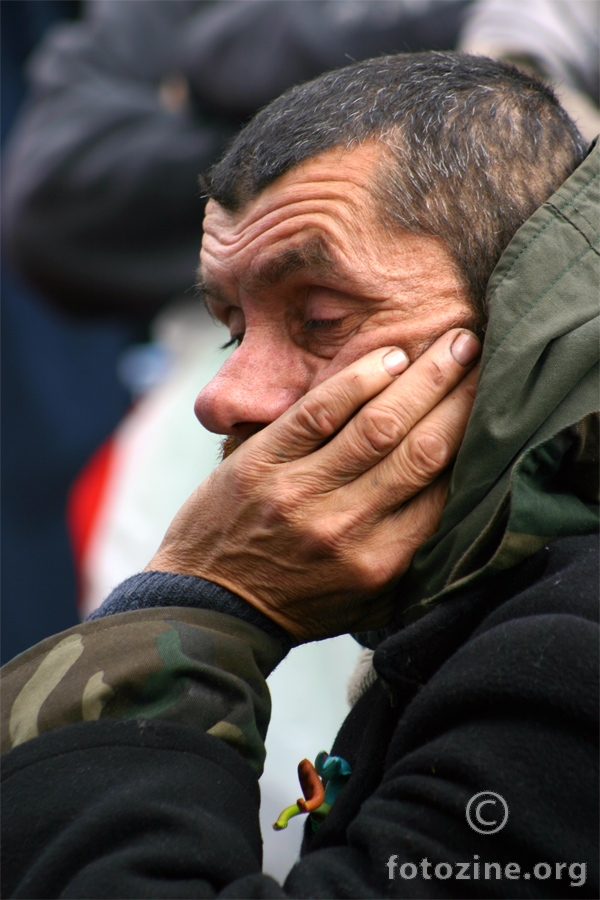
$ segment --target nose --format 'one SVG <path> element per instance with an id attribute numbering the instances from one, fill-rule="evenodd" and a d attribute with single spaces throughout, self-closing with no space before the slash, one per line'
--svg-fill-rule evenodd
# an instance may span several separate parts
<path id="1" fill-rule="evenodd" d="M 220 434 L 232 435 L 242 440 L 274 421 L 306 392 L 308 378 L 301 360 L 301 351 L 295 347 L 287 347 L 278 342 L 264 339 L 264 335 L 253 336 L 247 332 L 242 343 L 226 361 L 217 374 L 199 394 L 195 403 L 195 414 L 202 425 L 210 431 Z"/>

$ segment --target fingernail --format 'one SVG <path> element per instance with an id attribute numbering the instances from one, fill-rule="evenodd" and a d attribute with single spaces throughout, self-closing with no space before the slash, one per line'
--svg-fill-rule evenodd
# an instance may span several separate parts
<path id="1" fill-rule="evenodd" d="M 480 351 L 480 342 L 473 334 L 463 332 L 456 337 L 451 347 L 451 351 L 452 355 L 457 362 L 463 366 L 466 366 L 476 358 Z"/>
<path id="2" fill-rule="evenodd" d="M 390 351 L 384 356 L 382 360 L 384 367 L 389 374 L 394 376 L 399 374 L 407 368 L 409 364 L 409 360 L 407 355 L 402 349 L 395 349 Z"/>

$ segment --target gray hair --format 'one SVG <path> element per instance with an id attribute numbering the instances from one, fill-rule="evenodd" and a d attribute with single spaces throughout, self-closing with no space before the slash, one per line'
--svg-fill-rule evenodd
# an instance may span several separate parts
<path id="1" fill-rule="evenodd" d="M 270 183 L 303 161 L 337 146 L 349 149 L 372 140 L 382 146 L 381 163 L 373 178 L 373 197 L 387 226 L 440 237 L 448 249 L 478 314 L 484 316 L 485 287 L 498 258 L 520 225 L 551 195 L 582 160 L 586 149 L 583 139 L 546 84 L 506 63 L 457 53 L 429 52 L 384 56 L 332 71 L 286 92 L 258 113 L 237 135 L 223 157 L 204 178 L 207 194 L 231 212 L 242 208 Z"/>

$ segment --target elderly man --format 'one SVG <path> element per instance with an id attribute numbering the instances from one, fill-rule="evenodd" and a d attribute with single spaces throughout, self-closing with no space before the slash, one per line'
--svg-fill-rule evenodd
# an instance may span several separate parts
<path id="1" fill-rule="evenodd" d="M 211 312 L 228 326 L 236 350 L 196 402 L 203 425 L 227 436 L 224 461 L 181 510 L 147 570 L 118 587 L 89 622 L 30 649 L 5 669 L 3 710 L 6 896 L 411 896 L 565 896 L 567 886 L 596 897 L 596 765 L 597 539 L 595 423 L 598 347 L 594 272 L 599 243 L 591 212 L 599 154 L 585 155 L 578 133 L 546 87 L 512 69 L 483 58 L 427 54 L 386 57 L 333 72 L 283 95 L 248 124 L 210 175 L 199 284 Z M 295 644 L 353 630 L 375 651 L 353 686 L 355 703 L 330 753 L 299 766 L 303 796 L 282 814 L 280 828 L 292 814 L 308 813 L 303 855 L 282 887 L 261 872 L 257 785 L 270 710 L 265 677 Z M 478 374 L 479 339 L 486 335 Z"/>

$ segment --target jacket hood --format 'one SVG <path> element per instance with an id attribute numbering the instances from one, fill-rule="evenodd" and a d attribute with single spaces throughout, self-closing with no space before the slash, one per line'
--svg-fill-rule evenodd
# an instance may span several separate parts
<path id="1" fill-rule="evenodd" d="M 420 548 L 399 587 L 399 608 L 402 625 L 412 621 L 454 591 L 516 564 L 559 536 L 591 533 L 598 528 L 598 405 L 599 310 L 598 295 L 600 148 L 597 143 L 579 168 L 517 232 L 492 274 L 487 293 L 489 320 L 484 343 L 477 394 L 465 437 L 454 467 L 447 503 L 437 533 Z"/>

